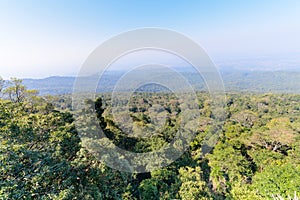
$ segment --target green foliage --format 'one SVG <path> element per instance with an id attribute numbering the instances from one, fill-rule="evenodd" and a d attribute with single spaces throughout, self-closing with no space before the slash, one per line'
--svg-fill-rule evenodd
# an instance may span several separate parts
<path id="1" fill-rule="evenodd" d="M 250 188 L 255 191 L 259 191 L 259 193 L 262 197 L 271 199 L 272 194 L 279 194 L 283 197 L 293 196 L 294 192 L 300 192 L 300 166 L 293 164 L 289 163 L 285 163 L 280 165 L 273 164 L 269 165 L 261 172 L 256 174 L 253 178 L 253 182 Z"/>
<path id="2" fill-rule="evenodd" d="M 180 187 L 179 192 L 181 199 L 186 200 L 203 200 L 212 199 L 211 196 L 209 189 L 205 181 L 204 182 L 201 176 L 202 174 L 200 167 L 193 168 L 189 167 L 184 167 L 186 168 L 180 168 L 179 171 L 179 176 L 181 183 L 182 183 Z"/>
<path id="3" fill-rule="evenodd" d="M 86 106 L 82 112 L 86 114 L 84 118 L 95 109 L 97 117 L 96 122 L 102 129 L 107 138 L 103 139 L 94 138 L 91 131 L 95 125 L 86 120 L 81 128 L 75 127 L 69 96 L 43 97 L 37 95 L 36 91 L 28 91 L 19 79 L 12 79 L 12 83 L 4 89 L 4 99 L 0 99 L 0 199 L 189 199 L 232 199 L 236 200 L 271 199 L 276 195 L 286 198 L 300 192 L 300 95 L 262 94 L 228 94 L 225 122 L 220 139 L 211 152 L 203 157 L 201 150 L 204 138 L 211 133 L 213 119 L 209 94 L 202 92 L 197 94 L 199 107 L 192 112 L 200 112 L 200 118 L 189 122 L 199 124 L 195 131 L 196 135 L 186 152 L 169 166 L 144 174 L 132 174 L 116 171 L 104 165 L 90 150 L 88 145 L 92 143 L 97 150 L 97 145 L 110 142 L 123 149 L 140 153 L 158 150 L 164 147 L 173 139 L 180 127 L 181 117 L 189 105 L 180 105 L 180 100 L 170 93 L 151 93 L 143 92 L 135 94 L 129 102 L 129 115 L 133 120 L 133 136 L 124 132 L 122 128 L 131 129 L 117 122 L 112 114 L 111 97 L 105 93 L 95 100 L 86 100 Z M 155 157 L 154 162 L 140 161 L 147 171 L 158 165 L 165 158 Z M 165 117 L 164 123 L 152 125 L 156 119 L 152 116 Z M 108 156 L 112 162 L 121 156 L 116 153 Z M 80 140 L 77 129 L 82 128 L 84 135 Z M 130 168 L 130 163 L 124 159 L 124 167 Z M 125 113 L 118 113 L 117 117 L 122 117 Z M 0 78 L 0 93 L 2 84 Z"/>
<path id="4" fill-rule="evenodd" d="M 115 199 L 120 199 L 123 192 L 123 188 L 119 181 L 124 179 L 123 175 L 117 172 L 113 172 L 98 161 L 81 148 L 78 135 L 68 113 L 62 113 L 54 111 L 45 114 L 44 109 L 34 113 L 30 113 L 25 109 L 27 104 L 15 104 L 11 102 L 0 100 L 0 107 L 1 118 L 0 123 L 0 134 L 1 141 L 0 150 L 0 170 L 1 174 L 0 179 L 0 197 L 6 199 L 31 199 L 35 198 L 48 199 L 102 199 L 106 198 Z M 111 189 L 119 186 L 119 189 Z"/>
<path id="5" fill-rule="evenodd" d="M 249 185 L 245 184 L 241 184 L 237 183 L 237 184 L 232 185 L 232 188 L 229 195 L 228 194 L 228 199 L 239 200 L 264 200 L 267 199 L 263 197 L 258 194 L 258 190 L 253 190 L 249 189 Z"/>

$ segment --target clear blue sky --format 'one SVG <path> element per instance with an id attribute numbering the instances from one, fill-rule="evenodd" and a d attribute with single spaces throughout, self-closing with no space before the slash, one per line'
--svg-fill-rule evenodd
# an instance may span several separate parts
<path id="1" fill-rule="evenodd" d="M 187 35 L 204 47 L 213 60 L 222 65 L 237 65 L 242 68 L 245 61 L 245 66 L 249 65 L 248 60 L 257 65 L 265 67 L 279 66 L 284 67 L 300 67 L 300 0 L 258 0 L 236 1 L 230 0 L 226 1 L 216 0 L 191 0 L 187 1 L 179 0 L 106 0 L 90 1 L 68 0 L 0 0 L 0 76 L 7 78 L 14 76 L 22 78 L 27 77 L 44 77 L 54 75 L 75 75 L 91 51 L 104 41 L 121 32 L 142 27 L 158 27 L 172 29 Z"/>

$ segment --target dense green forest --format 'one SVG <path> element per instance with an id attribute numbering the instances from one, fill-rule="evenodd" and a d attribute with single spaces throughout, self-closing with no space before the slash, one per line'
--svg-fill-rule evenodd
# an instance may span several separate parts
<path id="1" fill-rule="evenodd" d="M 1 81 L 0 86 L 1 97 L 0 102 L 0 199 L 183 199 L 194 200 L 219 199 L 254 200 L 267 199 L 292 198 L 300 195 L 300 95 L 292 94 L 270 94 L 226 93 L 226 117 L 219 140 L 210 153 L 203 156 L 200 150 L 206 135 L 211 134 L 213 116 L 211 110 L 211 102 L 210 95 L 205 92 L 197 92 L 198 101 L 199 121 L 195 137 L 184 154 L 172 164 L 158 170 L 147 173 L 130 173 L 118 171 L 108 167 L 84 146 L 75 126 L 70 95 L 58 96 L 37 96 L 38 92 L 34 90 L 27 90 L 19 79 L 12 79 L 8 85 Z M 180 124 L 178 120 L 183 111 L 180 106 L 180 102 L 172 94 L 165 92 L 139 92 L 134 95 L 129 103 L 129 110 L 137 136 L 146 135 L 147 137 L 131 137 L 127 135 L 115 124 L 111 114 L 111 98 L 109 94 L 102 93 L 95 99 L 86 102 L 95 105 L 98 121 L 107 137 L 118 147 L 135 152 L 148 152 L 160 148 L 171 140 Z M 168 119 L 161 129 L 152 128 L 157 134 L 148 136 L 143 127 L 151 126 L 150 110 L 155 103 L 162 106 L 157 109 L 151 109 L 158 115 L 165 113 Z"/>

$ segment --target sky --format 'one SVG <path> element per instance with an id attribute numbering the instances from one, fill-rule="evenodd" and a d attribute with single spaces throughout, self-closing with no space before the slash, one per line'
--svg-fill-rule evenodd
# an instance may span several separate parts
<path id="1" fill-rule="evenodd" d="M 179 0 L 103 0 L 92 1 L 70 0 L 0 0 L 0 76 L 7 79 L 11 77 L 26 78 L 40 78 L 57 75 L 64 76 L 76 75 L 84 61 L 93 50 L 103 42 L 120 33 L 134 29 L 146 27 L 156 27 L 174 30 L 188 36 L 202 46 L 214 62 L 220 67 L 233 67 L 241 69 L 300 69 L 300 0 L 231 0 L 223 1 L 211 0 L 207 1 L 201 0 L 191 0 L 187 1 Z"/>

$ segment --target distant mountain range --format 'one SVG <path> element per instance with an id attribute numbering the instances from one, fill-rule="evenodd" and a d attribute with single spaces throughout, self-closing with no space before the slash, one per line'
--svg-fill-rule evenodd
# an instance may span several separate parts
<path id="1" fill-rule="evenodd" d="M 300 93 L 300 71 L 253 71 L 231 70 L 221 70 L 221 75 L 227 92 L 247 92 L 264 93 L 268 92 L 275 93 Z M 44 79 L 23 79 L 23 84 L 29 89 L 38 89 L 41 95 L 48 95 L 67 94 L 72 93 L 75 77 L 52 76 Z M 110 92 L 113 90 L 114 86 L 122 75 L 122 72 L 108 72 L 101 78 L 97 92 Z M 182 71 L 181 74 L 198 90 L 206 90 L 204 82 L 195 72 L 189 71 Z M 155 90 L 157 92 L 157 86 Z"/>

